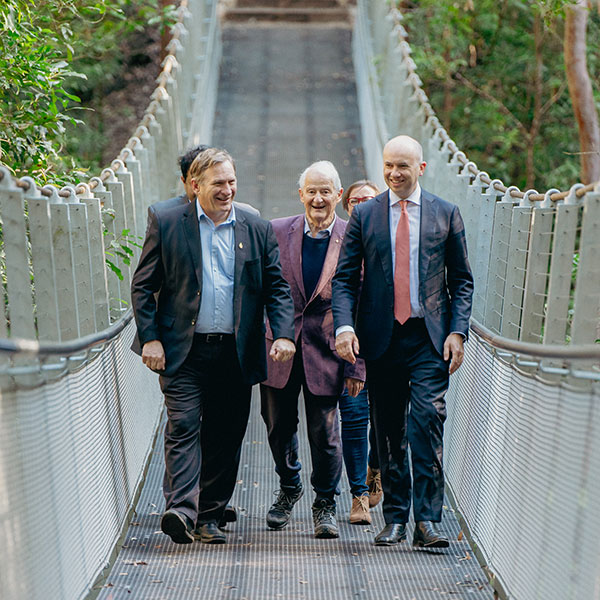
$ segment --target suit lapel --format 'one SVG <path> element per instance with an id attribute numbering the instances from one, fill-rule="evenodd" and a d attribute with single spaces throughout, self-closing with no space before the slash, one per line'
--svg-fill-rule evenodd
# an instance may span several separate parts
<path id="1" fill-rule="evenodd" d="M 393 287 L 393 269 L 389 219 L 389 195 L 387 191 L 376 197 L 373 213 L 373 231 L 375 238 L 376 244 L 386 279 Z"/>
<path id="2" fill-rule="evenodd" d="M 332 230 L 324 262 L 319 280 L 309 302 L 313 300 L 323 289 L 332 278 L 335 272 L 340 251 L 344 229 L 342 220 L 337 216 Z"/>
<path id="3" fill-rule="evenodd" d="M 248 258 L 250 250 L 250 243 L 247 223 L 242 211 L 236 211 L 236 219 L 234 229 L 234 250 L 235 254 L 234 289 L 234 319 L 238 324 L 240 312 L 238 308 L 241 299 L 240 292 L 240 283 L 245 263 Z"/>
<path id="4" fill-rule="evenodd" d="M 202 287 L 202 255 L 198 219 L 195 201 L 188 203 L 182 217 L 182 222 L 185 235 L 194 267 L 200 290 Z"/>
<path id="5" fill-rule="evenodd" d="M 292 273 L 297 287 L 304 302 L 306 301 L 302 271 L 302 243 L 304 232 L 304 215 L 299 215 L 298 218 L 294 219 L 290 226 L 288 235 L 289 235 L 288 255 Z"/>
<path id="6" fill-rule="evenodd" d="M 433 240 L 433 235 L 435 232 L 435 225 L 437 221 L 437 206 L 433 201 L 433 197 L 423 189 L 421 195 L 420 233 L 419 246 L 419 279 L 420 285 L 425 281 L 428 269 L 430 256 L 430 250 Z"/>

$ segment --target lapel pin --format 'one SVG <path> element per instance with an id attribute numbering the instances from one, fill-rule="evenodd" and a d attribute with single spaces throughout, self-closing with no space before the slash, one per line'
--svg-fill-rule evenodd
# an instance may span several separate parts
<path id="1" fill-rule="evenodd" d="M 241 241 L 239 244 L 239 248 L 241 249 L 243 248 L 243 244 Z"/>

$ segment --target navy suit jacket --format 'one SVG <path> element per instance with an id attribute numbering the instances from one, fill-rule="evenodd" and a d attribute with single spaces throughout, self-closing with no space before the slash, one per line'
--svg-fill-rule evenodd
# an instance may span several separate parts
<path id="1" fill-rule="evenodd" d="M 375 198 L 354 208 L 343 242 L 336 272 L 332 284 L 334 325 L 336 329 L 344 325 L 354 326 L 360 345 L 360 355 L 367 360 L 375 360 L 383 354 L 390 344 L 394 320 L 393 268 L 389 224 L 389 195 L 387 190 Z M 446 337 L 452 332 L 459 332 L 467 336 L 471 311 L 473 280 L 468 260 L 463 222 L 458 207 L 422 189 L 421 202 L 419 261 L 419 299 L 424 311 L 425 324 L 434 347 L 441 355 Z M 365 265 L 361 289 L 360 285 L 361 269 Z"/>
<path id="2" fill-rule="evenodd" d="M 160 373 L 167 376 L 173 375 L 183 362 L 191 349 L 202 292 L 202 257 L 196 203 L 172 200 L 154 205 L 148 209 L 148 225 L 142 253 L 132 280 L 131 291 L 139 344 L 132 349 L 139 351 L 147 341 L 160 340 L 165 350 L 166 368 Z M 234 330 L 238 357 L 245 383 L 254 385 L 267 377 L 264 314 L 265 308 L 275 336 L 294 339 L 294 308 L 288 284 L 282 276 L 277 242 L 270 223 L 246 211 L 236 209 L 235 237 L 234 307 Z"/>

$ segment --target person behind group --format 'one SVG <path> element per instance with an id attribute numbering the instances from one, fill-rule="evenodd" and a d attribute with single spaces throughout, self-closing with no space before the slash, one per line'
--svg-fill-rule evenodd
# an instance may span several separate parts
<path id="1" fill-rule="evenodd" d="M 382 494 L 380 469 L 377 454 L 374 427 L 369 428 L 369 404 L 366 384 L 359 394 L 352 398 L 345 388 L 339 400 L 339 408 L 341 419 L 341 436 L 344 462 L 352 497 L 352 502 L 349 520 L 351 524 L 370 524 L 372 520 L 369 509 L 375 507 L 381 500 Z M 350 217 L 355 206 L 378 195 L 379 191 L 377 184 L 369 180 L 363 179 L 354 182 L 346 189 L 342 197 L 342 205 Z"/>
<path id="2" fill-rule="evenodd" d="M 372 200 L 355 207 L 344 240 L 333 285 L 333 309 L 336 331 L 336 347 L 340 356 L 352 363 L 359 352 L 366 362 L 373 421 L 382 473 L 384 528 L 375 538 L 375 545 L 391 545 L 404 541 L 411 502 L 411 480 L 407 443 L 410 444 L 413 480 L 412 500 L 415 523 L 413 546 L 442 548 L 449 546 L 448 538 L 436 527 L 442 517 L 444 482 L 442 466 L 443 446 L 443 426 L 446 416 L 445 396 L 450 376 L 462 363 L 464 342 L 468 332 L 473 289 L 473 280 L 468 260 L 463 221 L 456 206 L 422 189 L 418 180 L 426 168 L 420 144 L 412 138 L 402 135 L 389 140 L 383 150 L 383 176 L 389 189 Z M 410 383 L 409 397 L 404 393 Z"/>
<path id="3" fill-rule="evenodd" d="M 280 483 L 279 496 L 267 513 L 267 525 L 273 529 L 282 529 L 289 521 L 293 507 L 303 494 L 298 455 L 298 398 L 302 389 L 305 403 L 308 437 L 313 467 L 311 482 L 316 496 L 312 508 L 315 537 L 320 538 L 338 538 L 335 500 L 342 468 L 342 454 L 339 427 L 338 399 L 345 384 L 353 397 L 361 391 L 365 376 L 364 363 L 360 360 L 352 365 L 342 360 L 334 351 L 334 334 L 331 307 L 331 284 L 347 222 L 335 216 L 335 209 L 343 193 L 339 176 L 333 164 L 328 161 L 318 161 L 306 168 L 299 178 L 299 195 L 305 211 L 297 216 L 274 219 L 272 224 L 280 246 L 282 271 L 291 288 L 295 313 L 295 336 L 297 351 L 293 362 L 283 364 L 269 361 L 267 379 L 260 386 L 262 415 L 267 427 L 268 439 Z M 273 337 L 269 322 L 267 329 L 267 345 Z"/>
<path id="4" fill-rule="evenodd" d="M 237 188 L 234 160 L 225 150 L 209 148 L 197 155 L 188 172 L 195 200 L 175 205 L 165 210 L 149 210 L 145 242 L 131 284 L 132 304 L 137 327 L 137 349 L 147 367 L 158 372 L 167 411 L 165 435 L 165 475 L 163 485 L 166 507 L 161 519 L 161 528 L 175 543 L 188 544 L 197 539 L 205 543 L 226 543 L 226 536 L 218 527 L 236 482 L 242 441 L 248 421 L 252 385 L 267 378 L 263 319 L 266 310 L 275 340 L 270 348 L 270 357 L 277 361 L 290 360 L 294 353 L 293 303 L 288 285 L 281 273 L 278 246 L 270 223 L 232 205 Z"/>

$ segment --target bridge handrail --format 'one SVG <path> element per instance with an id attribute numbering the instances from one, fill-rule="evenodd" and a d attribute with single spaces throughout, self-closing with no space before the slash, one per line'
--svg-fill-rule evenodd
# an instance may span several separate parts
<path id="1" fill-rule="evenodd" d="M 42 342 L 35 340 L 16 338 L 4 339 L 0 339 L 0 351 L 9 354 L 18 354 L 26 356 L 68 356 L 97 347 L 111 341 L 121 333 L 133 318 L 133 310 L 130 308 L 121 318 L 106 329 L 77 339 L 63 342 Z"/>
<path id="2" fill-rule="evenodd" d="M 479 337 L 495 349 L 504 350 L 517 354 L 524 355 L 536 358 L 553 358 L 569 360 L 600 360 L 600 344 L 563 345 L 557 344 L 540 344 L 523 342 L 501 336 L 473 320 L 471 320 L 470 329 L 476 333 Z"/>

